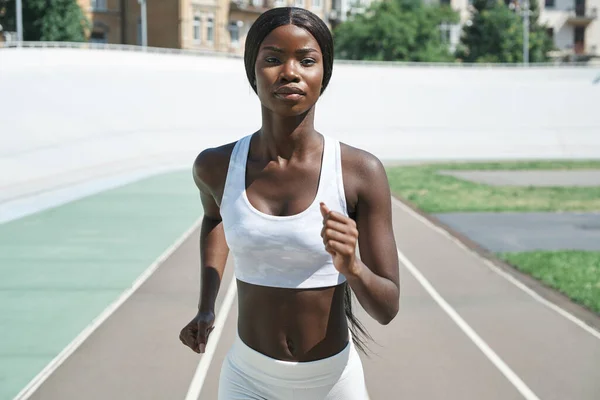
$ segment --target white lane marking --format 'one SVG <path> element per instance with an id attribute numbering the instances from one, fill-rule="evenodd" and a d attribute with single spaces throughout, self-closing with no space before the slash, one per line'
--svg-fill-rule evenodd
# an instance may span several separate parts
<path id="1" fill-rule="evenodd" d="M 522 290 L 527 293 L 535 299 L 581 328 L 598 339 L 600 339 L 600 332 L 599 332 L 581 320 L 560 307 L 544 298 L 521 282 L 513 276 L 498 267 L 485 258 L 483 261 L 487 266 Z"/>
<path id="2" fill-rule="evenodd" d="M 181 236 L 154 261 L 134 282 L 131 287 L 125 290 L 117 300 L 112 303 L 99 315 L 68 345 L 37 375 L 29 382 L 27 386 L 20 391 L 13 400 L 23 400 L 28 399 L 55 370 L 107 319 L 150 277 L 167 258 L 171 256 L 174 252 L 200 225 L 202 219 L 200 218 Z"/>
<path id="3" fill-rule="evenodd" d="M 510 368 L 489 346 L 444 299 L 412 263 L 408 258 L 406 258 L 398 249 L 398 255 L 401 262 L 417 280 L 429 294 L 469 338 L 522 395 L 526 400 L 540 400 L 535 394 Z"/>
<path id="4" fill-rule="evenodd" d="M 481 256 L 466 246 L 462 242 L 447 231 L 420 215 L 400 201 L 392 196 L 392 201 L 398 206 L 424 224 L 448 239 L 473 256 L 482 261 L 491 269 L 498 274 L 541 303 L 600 340 L 600 333 L 583 321 L 562 308 L 546 299 L 521 282 L 516 278 L 495 265 L 487 259 Z"/>
<path id="5" fill-rule="evenodd" d="M 189 387 L 185 400 L 198 400 L 207 374 L 221 335 L 226 320 L 236 295 L 236 283 L 235 278 L 232 278 L 226 293 L 220 310 L 219 310 L 215 319 L 214 328 L 210 335 L 209 339 L 206 345 L 205 352 L 201 357 L 194 375 Z"/>

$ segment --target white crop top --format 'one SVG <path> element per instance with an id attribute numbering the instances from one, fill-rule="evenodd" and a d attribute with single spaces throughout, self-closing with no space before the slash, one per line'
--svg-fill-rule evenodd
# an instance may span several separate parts
<path id="1" fill-rule="evenodd" d="M 300 213 L 288 216 L 275 216 L 264 213 L 253 207 L 248 199 L 245 188 L 246 165 L 252 134 L 237 141 L 232 152 L 227 175 L 220 209 L 226 240 L 234 260 L 234 276 L 241 281 L 257 285 L 287 288 L 309 288 L 335 286 L 346 281 L 345 277 L 337 271 L 333 264 L 331 255 L 325 250 L 321 234 L 323 225 L 319 202 L 323 202 L 332 210 L 347 215 L 345 196 L 342 178 L 342 171 L 339 141 L 325 137 L 320 178 L 316 197 L 309 207 Z"/>

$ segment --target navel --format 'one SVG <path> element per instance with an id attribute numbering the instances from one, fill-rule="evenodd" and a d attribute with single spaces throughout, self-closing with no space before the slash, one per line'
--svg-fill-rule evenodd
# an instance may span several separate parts
<path id="1" fill-rule="evenodd" d="M 296 350 L 294 342 L 289 338 L 286 338 L 286 344 L 288 349 L 290 353 L 290 354 L 294 356 Z"/>

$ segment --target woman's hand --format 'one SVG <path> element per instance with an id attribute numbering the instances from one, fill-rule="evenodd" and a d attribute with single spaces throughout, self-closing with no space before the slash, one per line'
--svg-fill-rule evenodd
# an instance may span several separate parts
<path id="1" fill-rule="evenodd" d="M 181 330 L 179 337 L 182 343 L 190 348 L 197 353 L 204 353 L 209 334 L 211 333 L 214 328 L 215 315 L 213 311 L 199 311 L 197 315 Z"/>
<path id="2" fill-rule="evenodd" d="M 347 277 L 359 275 L 361 265 L 356 261 L 356 247 L 358 240 L 358 232 L 355 221 L 348 217 L 340 213 L 330 210 L 324 203 L 320 203 L 320 208 L 323 219 L 323 226 L 321 234 L 326 251 L 332 255 L 335 268 L 341 273 Z"/>

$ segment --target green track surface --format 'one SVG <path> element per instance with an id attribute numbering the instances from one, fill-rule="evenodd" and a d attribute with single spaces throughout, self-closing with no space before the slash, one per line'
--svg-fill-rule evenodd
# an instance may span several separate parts
<path id="1" fill-rule="evenodd" d="M 145 269 L 149 266 L 201 216 L 202 208 L 189 171 L 177 171 L 153 177 L 0 225 L 0 400 L 11 399 L 57 355 L 96 317 L 125 291 Z"/>

